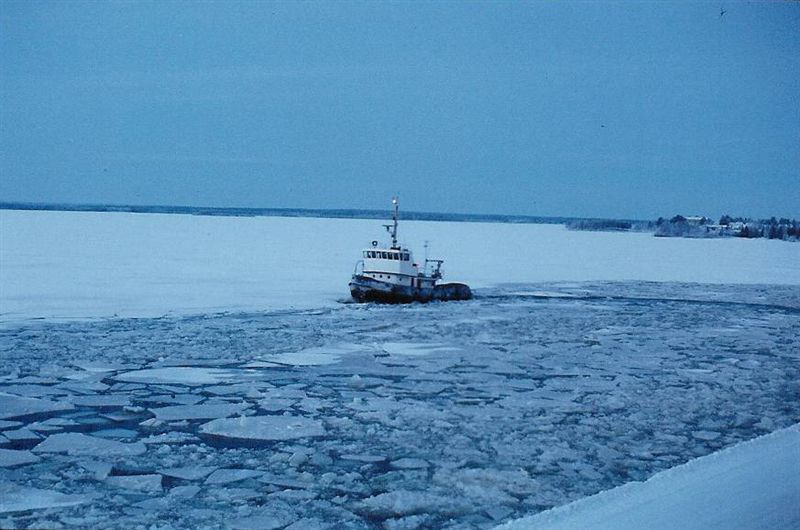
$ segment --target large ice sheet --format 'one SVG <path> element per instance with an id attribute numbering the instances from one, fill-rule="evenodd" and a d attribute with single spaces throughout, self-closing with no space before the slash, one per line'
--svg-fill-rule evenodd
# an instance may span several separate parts
<path id="1" fill-rule="evenodd" d="M 0 392 L 0 418 L 4 419 L 9 418 L 13 418 L 36 414 L 52 413 L 75 409 L 71 403 L 54 401 L 30 397 L 24 397 Z"/>
<path id="2" fill-rule="evenodd" d="M 33 454 L 29 451 L 0 449 L 0 467 L 12 467 L 39 462 L 40 458 Z"/>
<path id="3" fill-rule="evenodd" d="M 228 438 L 273 441 L 315 437 L 325 435 L 325 429 L 320 421 L 298 416 L 284 415 L 286 416 L 257 416 L 221 419 L 214 420 L 202 425 L 200 429 L 202 433 Z"/>
<path id="4" fill-rule="evenodd" d="M 347 282 L 361 248 L 381 234 L 379 221 L 372 220 L 260 217 L 214 217 L 148 214 L 20 211 L 0 210 L 0 285 L 0 303 L 6 320 L 40 317 L 152 316 L 220 311 L 323 307 L 348 296 Z M 654 238 L 651 234 L 569 231 L 558 225 L 407 221 L 401 226 L 401 238 L 421 255 L 423 242 L 430 239 L 434 253 L 446 259 L 448 279 L 480 288 L 502 283 L 557 281 L 624 280 L 730 283 L 800 284 L 800 245 L 771 240 Z M 326 249 L 323 260 L 311 249 Z"/>
<path id="5" fill-rule="evenodd" d="M 181 405 L 157 408 L 151 410 L 155 415 L 157 419 L 165 421 L 209 419 L 222 418 L 238 414 L 247 409 L 249 405 L 240 403 L 236 404 L 209 404 Z"/>
<path id="6" fill-rule="evenodd" d="M 120 374 L 114 378 L 120 381 L 154 384 L 162 383 L 194 386 L 218 384 L 236 378 L 236 373 L 229 370 L 215 368 L 193 367 L 165 367 L 131 371 Z"/>
<path id="7" fill-rule="evenodd" d="M 83 495 L 67 495 L 56 491 L 27 487 L 9 482 L 0 482 L 0 513 L 9 513 L 26 511 L 67 507 L 89 502 L 92 497 Z"/>
<path id="8" fill-rule="evenodd" d="M 126 443 L 96 437 L 79 433 L 58 433 L 50 436 L 32 450 L 37 453 L 65 453 L 71 455 L 114 456 L 132 456 L 141 454 L 146 451 L 145 445 L 140 442 Z"/>

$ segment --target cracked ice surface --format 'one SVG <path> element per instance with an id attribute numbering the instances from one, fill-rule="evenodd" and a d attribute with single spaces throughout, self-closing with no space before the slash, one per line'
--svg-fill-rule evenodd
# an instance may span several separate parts
<path id="1" fill-rule="evenodd" d="M 485 528 L 652 475 L 688 460 L 800 421 L 800 341 L 796 333 L 800 302 L 799 287 L 632 283 L 563 283 L 509 286 L 480 292 L 471 302 L 404 306 L 346 305 L 327 310 L 154 319 L 117 319 L 92 322 L 28 324 L 0 329 L 0 511 L 1 527 L 186 528 Z"/>

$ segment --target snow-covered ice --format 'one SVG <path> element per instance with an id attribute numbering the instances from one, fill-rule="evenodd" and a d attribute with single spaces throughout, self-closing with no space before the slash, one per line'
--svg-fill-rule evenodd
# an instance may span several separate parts
<path id="1" fill-rule="evenodd" d="M 325 430 L 321 422 L 304 417 L 287 415 L 279 416 L 266 415 L 213 420 L 200 426 L 200 432 L 206 434 L 225 438 L 266 441 L 287 440 L 321 436 L 325 434 Z"/>
<path id="2" fill-rule="evenodd" d="M 76 318 L 111 316 L 144 316 L 231 311 L 330 307 L 347 294 L 346 285 L 361 248 L 382 234 L 379 220 L 260 217 L 226 217 L 147 214 L 0 210 L 0 286 L 0 305 L 5 320 L 44 317 Z M 447 278 L 468 283 L 474 288 L 492 287 L 502 283 L 620 280 L 800 285 L 800 247 L 771 240 L 654 238 L 651 234 L 570 231 L 559 225 L 403 221 L 400 236 L 421 258 L 424 241 L 432 242 L 432 252 L 446 259 Z M 326 249 L 323 260 L 310 249 Z"/>
<path id="3" fill-rule="evenodd" d="M 800 246 L 782 242 L 661 240 L 642 234 L 577 233 L 551 226 L 408 222 L 408 241 L 429 239 L 448 261 L 450 278 L 472 282 L 478 296 L 471 302 L 399 306 L 340 304 L 358 247 L 374 238 L 375 221 L 194 217 L 2 212 L 0 364 L 0 511 L 0 525 L 12 527 L 173 528 L 488 528 L 633 482 L 638 483 L 680 465 L 799 422 L 800 371 L 797 320 L 800 313 Z M 309 259 L 302 249 L 323 243 L 330 260 Z M 485 241 L 487 251 L 473 257 L 463 242 Z M 519 241 L 529 242 L 512 259 L 501 249 L 520 247 Z M 299 272 L 310 281 L 300 286 L 293 280 Z M 288 233 L 304 240 L 304 246 L 285 239 Z M 772 445 L 784 457 L 791 446 Z"/>

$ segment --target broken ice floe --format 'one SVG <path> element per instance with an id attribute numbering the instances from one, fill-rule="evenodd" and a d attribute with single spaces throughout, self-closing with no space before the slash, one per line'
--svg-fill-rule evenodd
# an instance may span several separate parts
<path id="1" fill-rule="evenodd" d="M 41 459 L 29 451 L 23 450 L 16 450 L 0 449 L 0 467 L 4 467 L 7 468 L 39 462 Z"/>
<path id="2" fill-rule="evenodd" d="M 200 428 L 200 432 L 224 438 L 251 440 L 278 441 L 323 436 L 326 432 L 320 421 L 298 416 L 284 415 L 286 416 L 254 416 L 235 418 L 219 419 L 203 424 Z"/>
<path id="3" fill-rule="evenodd" d="M 144 475 L 135 475 L 109 476 L 104 480 L 108 484 L 123 489 L 146 493 L 152 493 L 161 492 L 162 488 L 162 476 L 159 474 L 148 474 Z"/>
<path id="4" fill-rule="evenodd" d="M 38 414 L 47 414 L 74 409 L 74 404 L 31 397 L 24 397 L 0 392 L 0 419 L 4 419 L 21 417 Z"/>
<path id="5" fill-rule="evenodd" d="M 409 528 L 491 528 L 498 523 L 654 473 L 735 442 L 798 420 L 786 400 L 798 394 L 796 311 L 741 305 L 711 306 L 651 300 L 498 297 L 454 305 L 352 306 L 319 315 L 284 313 L 40 325 L 48 340 L 27 338 L 23 329 L 0 334 L 0 353 L 12 369 L 0 379 L 0 413 L 13 413 L 0 423 L 0 471 L 4 482 L 98 501 L 6 512 L 0 526 L 128 527 L 246 527 L 386 529 Z M 617 296 L 635 288 L 625 284 L 606 289 Z M 737 288 L 735 298 L 747 299 L 748 288 Z M 641 288 L 653 299 L 656 287 Z"/>
<path id="6" fill-rule="evenodd" d="M 50 436 L 32 449 L 37 453 L 65 453 L 69 455 L 108 456 L 132 456 L 141 454 L 146 451 L 145 445 L 140 442 L 126 443 L 92 436 L 80 433 L 58 433 Z"/>
<path id="7" fill-rule="evenodd" d="M 165 476 L 191 481 L 194 480 L 199 480 L 203 479 L 216 470 L 217 468 L 209 466 L 198 466 L 189 466 L 176 468 L 162 469 L 158 470 L 159 473 Z"/>
<path id="8" fill-rule="evenodd" d="M 115 379 L 119 381 L 152 384 L 172 384 L 192 386 L 211 385 L 222 383 L 237 378 L 237 372 L 228 369 L 197 367 L 164 367 L 132 371 L 116 375 Z"/>
<path id="9" fill-rule="evenodd" d="M 68 507 L 90 502 L 93 497 L 85 495 L 69 495 L 54 491 L 28 487 L 6 482 L 0 482 L 0 513 L 8 513 L 47 509 Z"/>
<path id="10" fill-rule="evenodd" d="M 226 403 L 221 404 L 211 404 L 181 405 L 150 409 L 157 419 L 165 421 L 186 420 L 197 420 L 221 418 L 240 414 L 250 406 L 245 403 L 230 404 Z"/>

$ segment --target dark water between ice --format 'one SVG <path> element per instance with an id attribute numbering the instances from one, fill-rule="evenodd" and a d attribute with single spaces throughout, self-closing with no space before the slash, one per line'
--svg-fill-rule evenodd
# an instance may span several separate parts
<path id="1" fill-rule="evenodd" d="M 40 323 L 0 330 L 0 453 L 0 527 L 193 528 L 484 528 L 634 480 L 730 445 L 800 421 L 800 287 L 721 286 L 642 283 L 512 285 L 482 293 L 472 302 L 398 306 L 344 304 L 332 310 L 50 324 Z"/>

